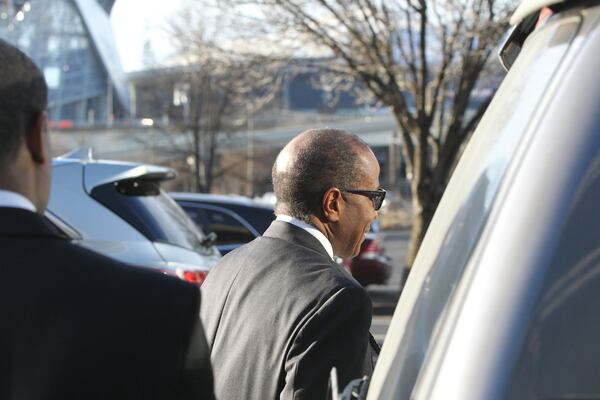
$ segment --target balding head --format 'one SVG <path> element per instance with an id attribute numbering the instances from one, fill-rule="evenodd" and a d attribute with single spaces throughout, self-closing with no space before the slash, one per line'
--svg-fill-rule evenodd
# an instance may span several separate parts
<path id="1" fill-rule="evenodd" d="M 311 129 L 300 134 L 290 141 L 279 154 L 273 167 L 272 174 L 274 190 L 277 197 L 276 213 L 281 214 L 286 214 L 309 223 L 310 215 L 320 217 L 322 196 L 330 187 L 347 188 L 352 188 L 363 176 L 361 156 L 371 151 L 366 143 L 356 135 L 338 129 Z"/>

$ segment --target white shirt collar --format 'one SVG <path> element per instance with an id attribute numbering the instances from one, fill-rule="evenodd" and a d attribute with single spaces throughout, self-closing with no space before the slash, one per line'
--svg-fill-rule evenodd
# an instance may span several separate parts
<path id="1" fill-rule="evenodd" d="M 276 220 L 286 222 L 296 226 L 304 230 L 316 238 L 320 242 L 331 258 L 333 261 L 334 259 L 333 249 L 331 244 L 325 235 L 313 226 L 306 223 L 302 221 L 287 215 L 277 215 Z"/>
<path id="2" fill-rule="evenodd" d="M 6 190 L 0 189 L 0 207 L 7 207 L 24 209 L 29 211 L 36 212 L 35 206 L 29 199 L 22 195 L 18 193 Z"/>

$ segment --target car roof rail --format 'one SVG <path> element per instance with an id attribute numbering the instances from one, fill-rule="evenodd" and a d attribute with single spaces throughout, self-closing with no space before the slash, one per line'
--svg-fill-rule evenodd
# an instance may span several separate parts
<path id="1" fill-rule="evenodd" d="M 77 148 L 70 151 L 54 158 L 58 159 L 74 159 L 84 161 L 89 161 L 94 160 L 92 147 L 83 147 L 81 148 Z"/>
<path id="2" fill-rule="evenodd" d="M 600 0 L 525 0 L 517 7 L 510 20 L 510 24 L 513 26 L 500 48 L 498 52 L 498 56 L 503 67 L 507 72 L 509 70 L 519 54 L 525 41 L 530 34 L 542 26 L 544 21 L 548 19 L 553 15 L 571 9 L 578 7 L 586 7 L 600 5 Z"/>
<path id="3" fill-rule="evenodd" d="M 510 22 L 511 25 L 517 25 L 527 17 L 534 13 L 540 11 L 543 7 L 555 6 L 561 3 L 565 3 L 565 0 L 525 0 L 520 3 L 511 17 Z"/>

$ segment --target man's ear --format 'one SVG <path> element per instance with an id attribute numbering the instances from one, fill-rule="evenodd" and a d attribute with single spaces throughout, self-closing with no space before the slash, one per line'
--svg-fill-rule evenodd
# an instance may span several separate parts
<path id="1" fill-rule="evenodd" d="M 46 148 L 48 143 L 45 137 L 46 131 L 47 116 L 46 112 L 40 112 L 37 117 L 31 129 L 26 136 L 26 145 L 33 161 L 39 165 L 46 163 L 48 160 L 49 149 Z"/>
<path id="2" fill-rule="evenodd" d="M 331 188 L 325 192 L 323 196 L 322 203 L 323 214 L 327 222 L 337 222 L 340 220 L 340 216 L 341 208 L 343 207 L 342 202 L 342 195 L 341 191 L 337 188 Z"/>

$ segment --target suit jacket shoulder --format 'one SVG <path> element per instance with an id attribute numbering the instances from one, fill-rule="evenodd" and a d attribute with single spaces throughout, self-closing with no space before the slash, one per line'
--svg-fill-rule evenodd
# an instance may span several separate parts
<path id="1" fill-rule="evenodd" d="M 209 275 L 203 286 L 203 292 L 208 305 L 202 310 L 202 318 L 205 325 L 215 373 L 216 394 L 218 398 L 229 399 L 237 398 L 258 399 L 279 397 L 317 399 L 325 396 L 330 367 L 335 365 L 341 373 L 341 385 L 348 379 L 362 376 L 371 316 L 371 303 L 365 290 L 338 264 L 333 261 L 319 242 L 308 233 L 288 223 L 275 221 L 263 236 L 225 256 Z M 241 382 L 240 387 L 248 390 L 246 394 L 227 382 Z"/>
<path id="2" fill-rule="evenodd" d="M 36 398 L 53 399 L 64 398 L 163 399 L 183 397 L 200 391 L 197 383 L 189 383 L 190 375 L 196 375 L 195 380 L 204 384 L 208 399 L 212 397 L 212 377 L 206 378 L 208 361 L 206 344 L 193 343 L 193 336 L 202 343 L 204 339 L 199 321 L 200 292 L 197 288 L 182 281 L 145 269 L 129 266 L 73 244 L 57 234 L 44 218 L 28 211 L 0 208 L 0 248 L 4 256 L 0 266 L 0 317 L 5 327 L 0 334 L 0 399 Z M 203 358 L 202 368 L 198 366 L 198 360 Z"/>

